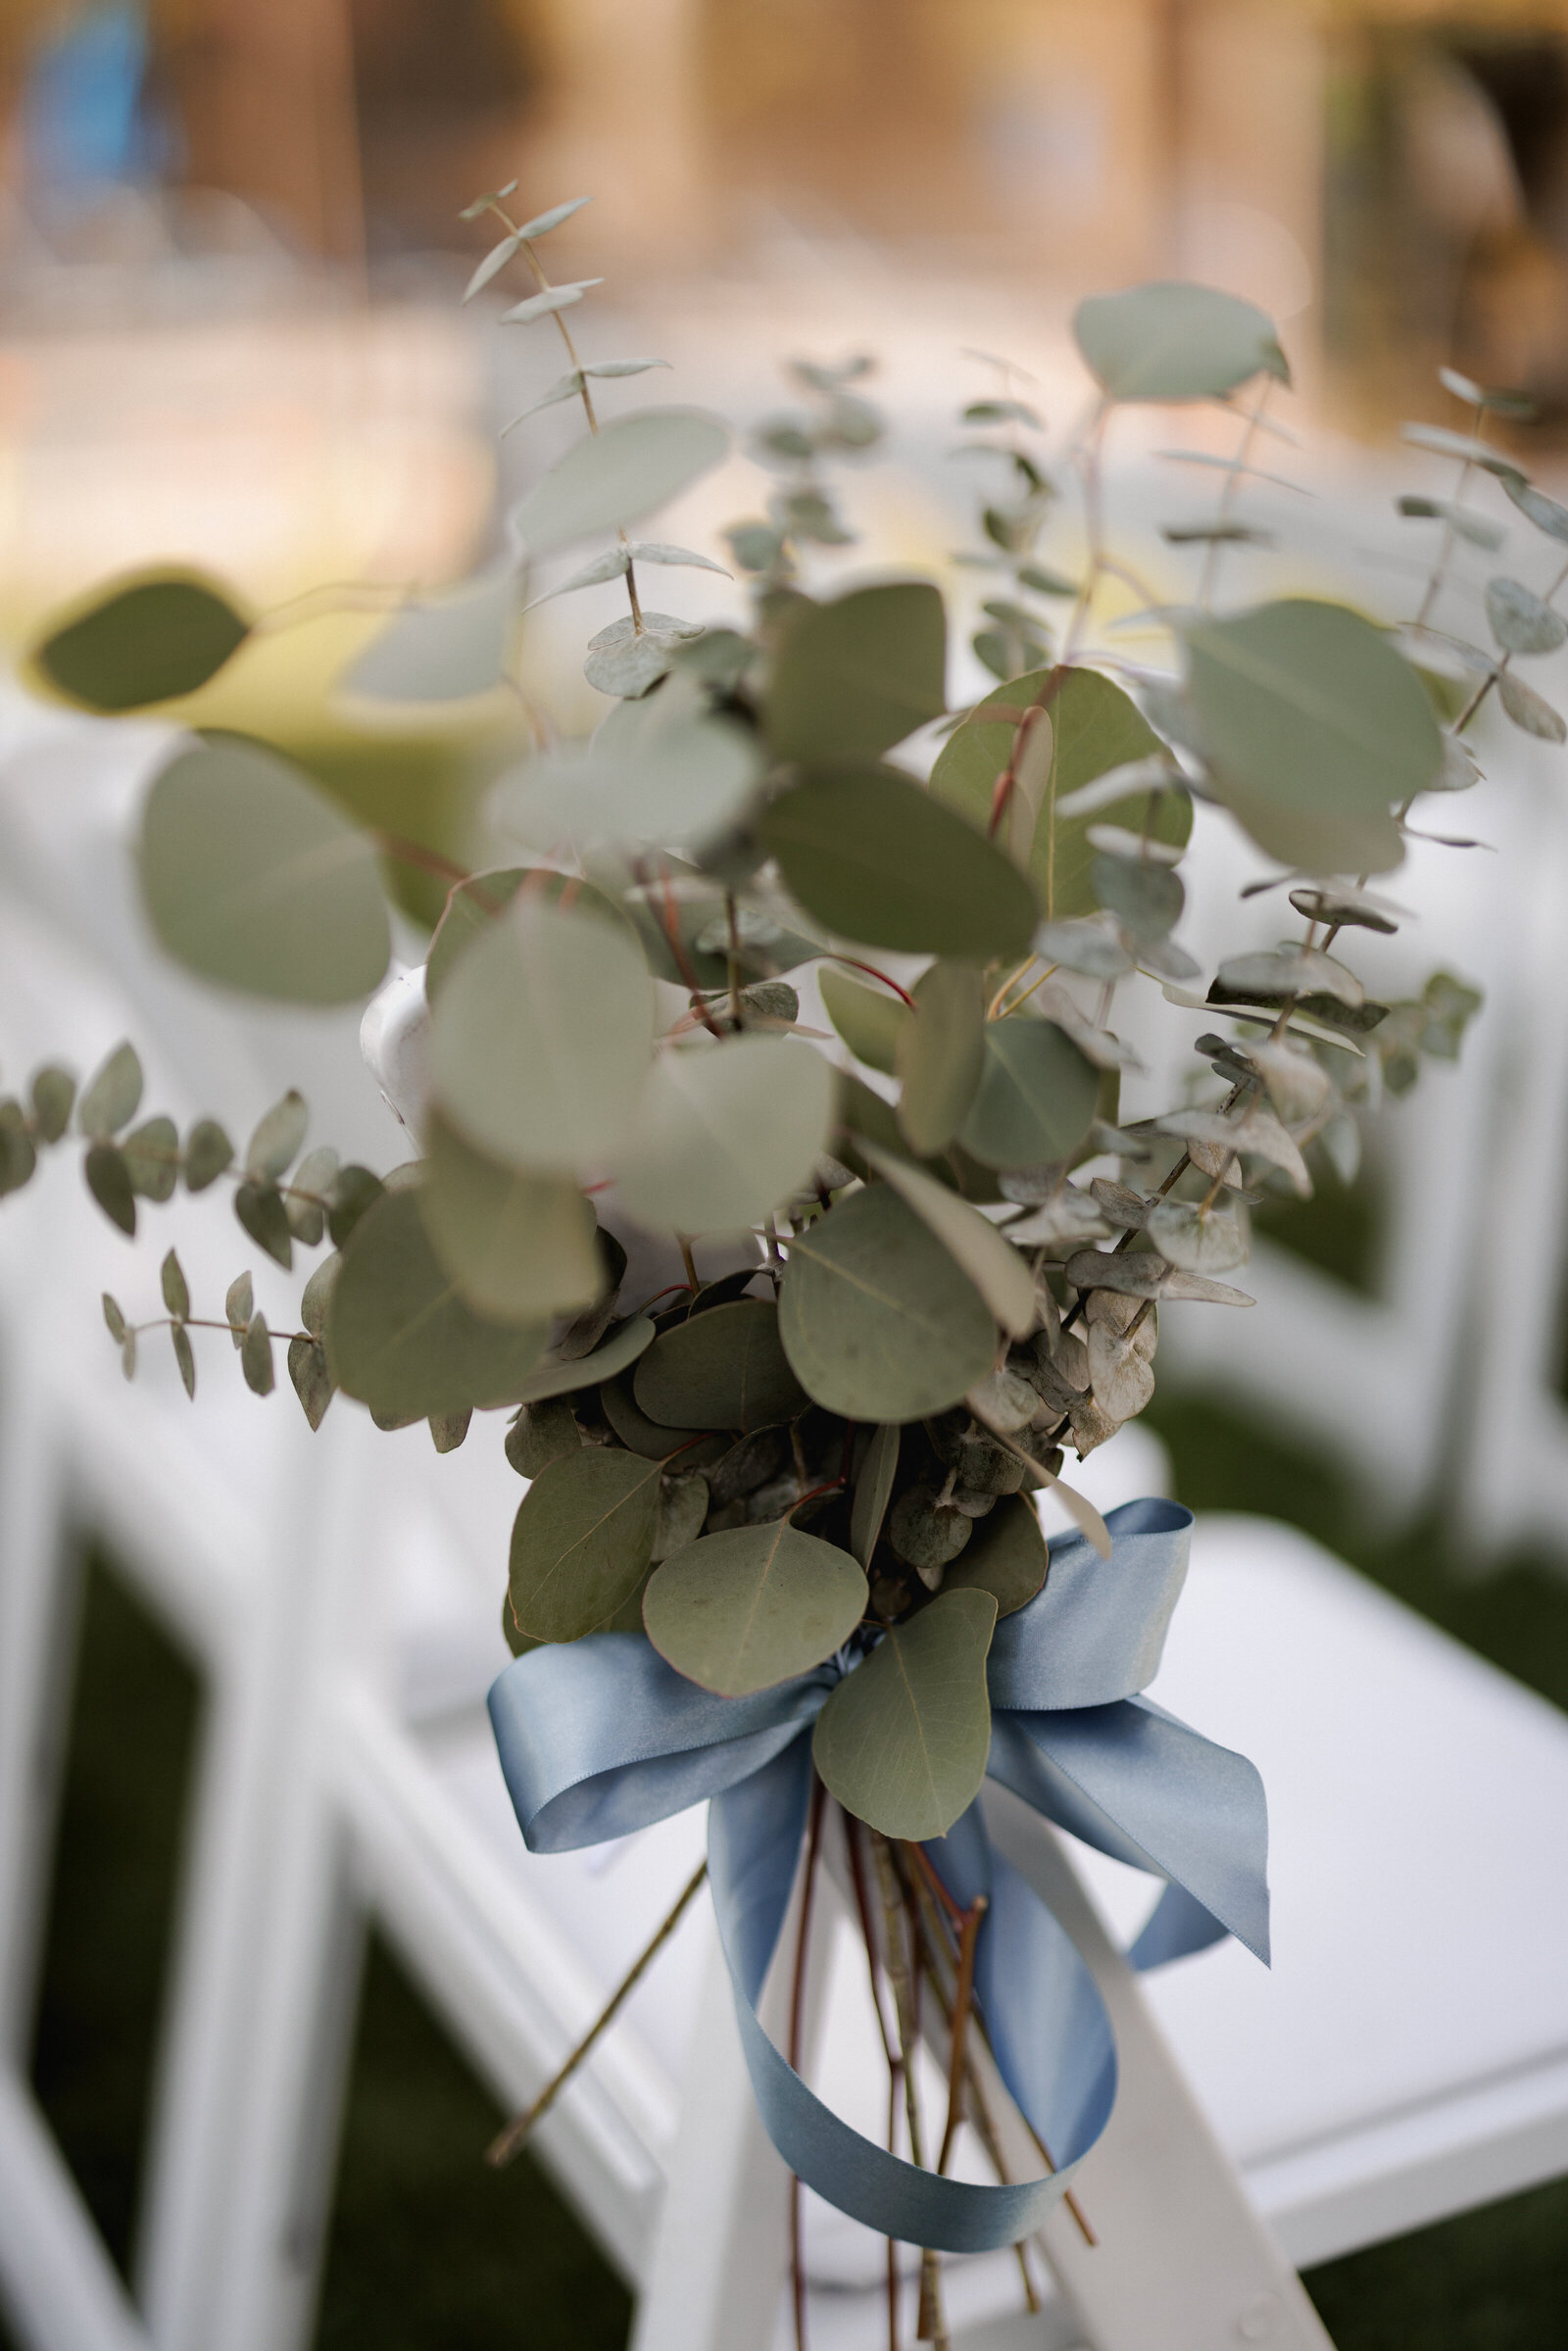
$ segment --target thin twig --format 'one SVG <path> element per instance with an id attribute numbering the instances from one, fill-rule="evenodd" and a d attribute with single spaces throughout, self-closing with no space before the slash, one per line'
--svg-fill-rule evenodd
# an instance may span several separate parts
<path id="1" fill-rule="evenodd" d="M 937 2166 L 939 2174 L 947 2173 L 963 2109 L 963 2089 L 967 2033 L 973 1997 L 975 1956 L 978 1933 L 990 1903 L 983 1893 L 961 1915 L 956 1983 L 950 2033 L 949 2105 L 945 2129 Z"/>
<path id="2" fill-rule="evenodd" d="M 911 1957 L 905 1944 L 905 1899 L 887 1839 L 873 1831 L 872 1843 L 884 1917 L 886 1965 L 894 1992 L 902 2063 L 904 2097 L 911 2159 L 917 2168 L 926 2169 L 915 2074 L 917 2024 Z M 917 2325 L 920 2338 L 934 2341 L 945 2351 L 946 2331 L 942 2322 L 935 2255 L 931 2248 L 921 2248 L 921 2317 Z"/>
<path id="3" fill-rule="evenodd" d="M 706 1859 L 693 1874 L 671 1909 L 611 1997 L 592 2026 L 532 2103 L 495 2137 L 486 2151 L 485 2161 L 493 2168 L 503 2168 L 522 2149 L 529 2135 L 618 2013 L 639 1980 L 671 1935 L 707 1877 Z"/>

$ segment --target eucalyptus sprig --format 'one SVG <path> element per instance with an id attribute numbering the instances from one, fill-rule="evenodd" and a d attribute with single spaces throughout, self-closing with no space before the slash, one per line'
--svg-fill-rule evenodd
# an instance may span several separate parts
<path id="1" fill-rule="evenodd" d="M 1252 1204 L 1354 1170 L 1358 1110 L 1408 1089 L 1424 1058 L 1452 1058 L 1479 996 L 1448 972 L 1393 1005 L 1370 999 L 1353 949 L 1404 919 L 1378 885 L 1401 860 L 1417 800 L 1475 780 L 1468 733 L 1490 693 L 1529 732 L 1565 731 L 1514 665 L 1564 641 L 1555 581 L 1486 583 L 1490 649 L 1439 630 L 1463 554 L 1498 539 L 1473 493 L 1489 481 L 1538 532 L 1568 547 L 1568 515 L 1482 436 L 1507 398 L 1445 377 L 1474 414 L 1470 434 L 1413 433 L 1459 466 L 1454 496 L 1400 505 L 1441 531 L 1430 582 L 1402 639 L 1326 599 L 1217 602 L 1259 533 L 1247 506 L 1289 370 L 1270 320 L 1237 297 L 1175 283 L 1089 300 L 1074 319 L 1094 400 L 1060 450 L 1015 370 L 962 416 L 987 470 L 975 561 L 998 575 L 974 647 L 999 683 L 971 708 L 950 707 L 943 597 L 915 578 L 807 592 L 807 551 L 848 543 L 830 469 L 880 443 L 864 360 L 793 366 L 802 408 L 764 419 L 753 444 L 781 486 L 727 541 L 753 591 L 750 618 L 706 626 L 646 609 L 649 566 L 723 567 L 703 552 L 635 534 L 727 451 L 719 421 L 684 406 L 601 413 L 606 390 L 663 363 L 585 356 L 568 322 L 598 281 L 552 282 L 538 247 L 580 204 L 514 220 L 504 189 L 469 209 L 502 228 L 467 292 L 526 269 L 529 288 L 499 322 L 556 333 L 569 366 L 509 429 L 574 403 L 584 428 L 514 510 L 505 563 L 440 598 L 410 598 L 349 673 L 352 692 L 474 693 L 501 674 L 530 604 L 621 578 L 628 612 L 589 645 L 586 674 L 612 705 L 587 740 L 554 732 L 496 786 L 489 814 L 506 859 L 453 880 L 415 1004 L 428 1079 L 380 1069 L 419 1155 L 387 1181 L 303 1149 L 304 1104 L 290 1095 L 263 1119 L 241 1165 L 217 1125 L 141 1124 L 135 1056 L 114 1055 L 77 1112 L 93 1192 L 127 1233 L 137 1205 L 232 1175 L 240 1223 L 279 1263 L 330 1238 L 292 1333 L 270 1333 L 241 1278 L 217 1318 L 263 1388 L 277 1336 L 313 1424 L 337 1388 L 390 1428 L 424 1418 L 442 1450 L 502 1409 L 508 1459 L 529 1482 L 514 1526 L 504 1622 L 514 1646 L 639 1628 L 679 1673 L 731 1696 L 850 1659 L 817 1727 L 817 1771 L 844 1806 L 896 1840 L 941 1836 L 973 1797 L 986 1753 L 985 1658 L 994 1624 L 1039 1590 L 1048 1560 L 1029 1494 L 1050 1487 L 1095 1542 L 1105 1530 L 1062 1475 L 1149 1403 L 1162 1308 L 1241 1305 Z M 333 1005 L 361 1001 L 385 975 L 392 942 L 377 840 L 264 746 L 218 734 L 181 744 L 152 780 L 136 854 L 155 933 L 193 971 L 256 995 Z M 90 709 L 137 709 L 234 656 L 220 586 L 120 583 L 42 637 L 32 673 Z M 1162 531 L 1167 550 L 1197 553 L 1190 600 L 1158 599 L 1106 532 L 1104 482 L 1127 406 L 1214 404 L 1236 423 L 1232 454 L 1167 453 L 1219 475 L 1213 514 Z M 1245 938 L 1207 973 L 1180 935 L 1195 803 L 1228 813 L 1299 926 L 1262 950 Z M 1189 1040 L 1195 1078 L 1132 1117 L 1123 1089 L 1141 1075 L 1117 1009 L 1137 998 Z M 0 1110 L 0 1171 L 14 1187 L 71 1118 L 70 1079 L 52 1069 Z M 1107 634 L 1106 592 L 1135 588 L 1168 656 L 1133 664 Z M 187 1387 L 195 1317 L 172 1251 L 163 1300 Z M 1077 482 L 1083 558 L 1053 552 Z M 111 1300 L 110 1330 L 133 1362 L 137 1326 Z"/>

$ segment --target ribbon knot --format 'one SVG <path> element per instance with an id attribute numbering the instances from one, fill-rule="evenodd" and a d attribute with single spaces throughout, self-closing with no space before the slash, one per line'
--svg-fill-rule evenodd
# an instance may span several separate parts
<path id="1" fill-rule="evenodd" d="M 627 1835 L 707 1798 L 711 1890 L 753 2087 L 765 2128 L 786 2164 L 821 2196 L 881 2233 L 947 2251 L 980 2251 L 1014 2242 L 1038 2228 L 1109 2120 L 1117 2069 L 1109 2020 L 1088 1968 L 1045 1902 L 990 1844 L 978 1802 L 924 1851 L 960 1906 L 989 1898 L 976 1946 L 975 2000 L 1006 2088 L 1058 2166 L 1048 2179 L 985 2187 L 922 2171 L 860 2136 L 808 2089 L 765 2033 L 756 2009 L 782 1929 L 804 1840 L 811 1777 L 809 1732 L 842 1669 L 832 1664 L 743 1699 L 714 1696 L 673 1671 L 640 1634 L 603 1634 L 527 1652 L 499 1676 L 488 1699 L 504 1775 L 529 1849 L 557 1853 Z M 1054 1538 L 1042 1592 L 997 1626 L 986 1673 L 994 1718 L 987 1775 L 1091 1846 L 1164 1880 L 1166 1887 L 1127 1959 L 1145 1970 L 1233 1935 L 1267 1962 L 1266 1806 L 1257 1771 L 1244 1758 L 1209 1741 L 1141 1694 L 1157 1671 L 1166 1630 L 1187 1571 L 1193 1514 L 1171 1501 L 1145 1499 L 1110 1512 L 1108 1562 L 1079 1535 Z"/>

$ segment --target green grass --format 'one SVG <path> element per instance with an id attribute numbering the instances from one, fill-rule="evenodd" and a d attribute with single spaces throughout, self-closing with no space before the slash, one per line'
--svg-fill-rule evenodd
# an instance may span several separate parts
<path id="1" fill-rule="evenodd" d="M 113 1575 L 96 1562 L 87 1570 L 59 1828 L 58 1858 L 49 1905 L 32 2058 L 32 2083 L 112 2255 L 125 2274 L 131 2253 L 199 1712 L 198 1685 L 188 1665 Z"/>
<path id="2" fill-rule="evenodd" d="M 630 2297 L 536 2165 L 526 2157 L 500 2174 L 482 2164 L 482 2150 L 505 2119 L 455 2052 L 382 1942 L 373 1938 L 365 1980 L 318 2339 L 321 2351 L 620 2351 L 629 2326 Z"/>

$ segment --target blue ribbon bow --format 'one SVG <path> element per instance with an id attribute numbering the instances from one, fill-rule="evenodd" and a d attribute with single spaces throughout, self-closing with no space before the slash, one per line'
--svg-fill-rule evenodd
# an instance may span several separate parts
<path id="1" fill-rule="evenodd" d="M 989 2187 L 923 2172 L 860 2136 L 810 2091 L 765 2033 L 756 2010 L 789 1904 L 805 1833 L 811 1785 L 810 1729 L 844 1668 L 838 1661 L 743 1699 L 715 1697 L 673 1671 L 639 1634 L 601 1634 L 524 1653 L 498 1678 L 488 1699 L 504 1775 L 529 1849 L 557 1853 L 623 1836 L 710 1798 L 709 1874 L 749 2070 L 764 2127 L 787 2165 L 822 2197 L 882 2234 L 948 2251 L 981 2251 L 1015 2242 L 1038 2228 L 1105 2126 L 1116 2091 L 1116 2054 L 1108 2017 L 1090 1972 L 1046 1903 L 991 1844 L 977 1803 L 925 1850 L 954 1897 L 966 1908 L 983 1892 L 990 1902 L 976 1940 L 975 2001 L 1006 2088 L 1057 2166 L 1048 2179 Z M 997 1627 L 987 1666 L 994 1724 L 987 1773 L 1048 1818 L 1109 1855 L 1164 1879 L 1167 1886 L 1127 1958 L 1144 1970 L 1233 1935 L 1267 1962 L 1266 1806 L 1257 1771 L 1139 1694 L 1153 1677 L 1188 1562 L 1193 1514 L 1170 1501 L 1142 1499 L 1110 1512 L 1108 1562 L 1079 1535 L 1054 1539 L 1043 1591 Z"/>

